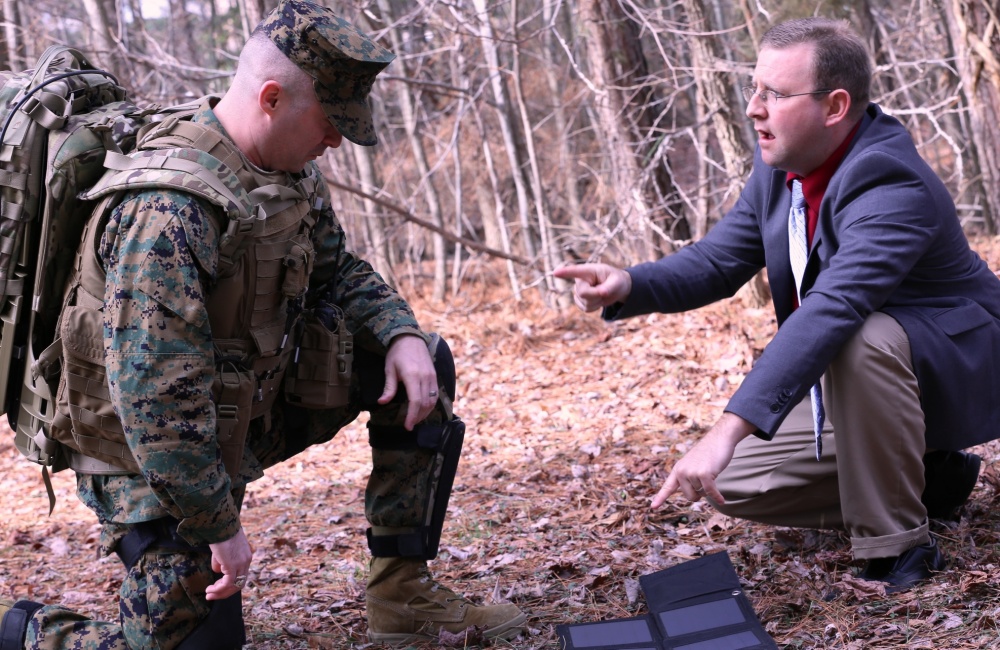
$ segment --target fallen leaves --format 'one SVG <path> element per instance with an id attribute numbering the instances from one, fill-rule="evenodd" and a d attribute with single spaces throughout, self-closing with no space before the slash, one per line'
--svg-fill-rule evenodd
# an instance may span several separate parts
<path id="1" fill-rule="evenodd" d="M 732 519 L 703 504 L 674 499 L 655 512 L 648 503 L 665 479 L 670 466 L 717 416 L 772 333 L 775 324 L 768 310 L 749 310 L 736 299 L 685 315 L 652 317 L 608 325 L 591 315 L 553 312 L 530 300 L 514 305 L 497 293 L 497 300 L 470 311 L 415 302 L 419 317 L 450 340 L 459 368 L 456 410 L 469 427 L 439 554 L 430 565 L 436 579 L 477 603 L 514 602 L 529 615 L 529 635 L 507 646 L 526 650 L 558 647 L 554 625 L 625 617 L 645 612 L 637 577 L 712 552 L 727 550 L 763 624 L 781 645 L 800 648 L 989 648 L 1000 620 L 1000 473 L 993 461 L 1000 456 L 994 443 L 979 450 L 986 460 L 982 478 L 962 521 L 950 528 L 934 528 L 954 567 L 912 594 L 885 595 L 878 585 L 857 580 L 847 538 L 837 532 L 783 529 Z M 248 490 L 243 521 L 256 550 L 244 604 L 254 650 L 382 648 L 367 641 L 364 600 L 368 561 L 363 500 L 370 455 L 364 416 L 330 442 L 271 470 Z M 0 598 L 18 597 L 63 604 L 104 619 L 117 618 L 116 592 L 122 571 L 116 557 L 95 560 L 99 531 L 90 512 L 77 500 L 71 472 L 52 476 L 59 504 L 51 518 L 38 468 L 20 459 L 7 436 L 0 435 L 0 489 L 5 516 L 0 522 Z M 420 647 L 465 647 L 481 640 L 476 629 L 438 639 Z"/>

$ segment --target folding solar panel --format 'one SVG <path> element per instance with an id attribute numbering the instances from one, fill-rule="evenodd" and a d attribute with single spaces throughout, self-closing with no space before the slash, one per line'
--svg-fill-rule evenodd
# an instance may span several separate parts
<path id="1" fill-rule="evenodd" d="M 565 650 L 777 650 L 777 646 L 761 625 L 740 584 L 739 579 L 726 553 L 715 553 L 657 572 L 639 577 L 640 584 L 650 613 L 644 616 L 560 626 L 556 628 Z"/>

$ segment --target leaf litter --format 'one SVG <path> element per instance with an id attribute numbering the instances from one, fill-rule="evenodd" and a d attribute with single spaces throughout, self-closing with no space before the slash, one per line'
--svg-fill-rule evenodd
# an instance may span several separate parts
<path id="1" fill-rule="evenodd" d="M 774 527 L 728 518 L 703 503 L 690 504 L 675 498 L 656 512 L 648 507 L 673 463 L 712 424 L 775 330 L 770 309 L 749 307 L 736 298 L 685 314 L 648 316 L 608 325 L 593 315 L 549 309 L 527 294 L 520 304 L 506 296 L 499 269 L 447 306 L 412 300 L 424 328 L 440 332 L 451 343 L 460 373 L 456 411 L 469 427 L 438 558 L 430 563 L 435 578 L 476 602 L 514 602 L 528 614 L 528 633 L 492 647 L 535 649 L 560 647 L 554 626 L 645 614 L 638 577 L 711 552 L 728 551 L 761 621 L 780 646 L 791 648 L 993 648 L 1000 625 L 1000 487 L 1000 444 L 990 443 L 974 449 L 984 457 L 983 474 L 958 523 L 931 525 L 951 563 L 935 580 L 903 594 L 886 595 L 883 588 L 853 577 L 857 567 L 843 533 Z M 251 647 L 263 649 L 383 648 L 367 640 L 363 600 L 368 565 L 362 497 L 370 459 L 364 415 L 325 446 L 310 449 L 272 470 L 249 489 L 242 521 L 256 551 L 243 602 Z M 122 572 L 116 558 L 97 558 L 98 530 L 91 513 L 76 499 L 73 476 L 67 471 L 52 477 L 59 504 L 51 517 L 39 468 L 20 459 L 7 429 L 0 434 L 0 597 L 66 604 L 94 618 L 117 619 L 117 591 Z M 411 647 L 430 648 L 490 645 L 472 628 Z M 973 244 L 993 268 L 1000 268 L 1000 245 L 995 239 L 976 239 Z M 461 304 L 464 295 L 475 296 L 476 303 Z"/>

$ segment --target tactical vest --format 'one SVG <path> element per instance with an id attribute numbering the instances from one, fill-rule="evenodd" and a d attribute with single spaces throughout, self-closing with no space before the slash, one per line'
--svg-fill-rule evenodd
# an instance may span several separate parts
<path id="1" fill-rule="evenodd" d="M 138 473 L 139 468 L 125 441 L 123 429 L 111 405 L 104 360 L 103 313 L 105 274 L 97 253 L 111 212 L 127 190 L 166 189 L 188 192 L 217 206 L 222 215 L 217 275 L 206 301 L 213 338 L 216 369 L 213 394 L 217 417 L 217 434 L 227 472 L 233 475 L 240 467 L 249 422 L 269 412 L 283 384 L 293 402 L 312 408 L 328 408 L 346 405 L 353 346 L 342 317 L 322 322 L 302 308 L 315 255 L 311 234 L 323 205 L 308 203 L 322 179 L 314 168 L 292 187 L 270 183 L 264 173 L 251 167 L 232 142 L 216 130 L 190 121 L 191 113 L 172 116 L 140 132 L 138 151 L 129 155 L 108 154 L 108 172 L 84 198 L 103 199 L 87 226 L 66 293 L 59 328 L 62 349 L 44 356 L 50 361 L 61 351 L 61 368 L 50 438 L 72 449 L 68 465 L 78 472 L 104 474 Z"/>

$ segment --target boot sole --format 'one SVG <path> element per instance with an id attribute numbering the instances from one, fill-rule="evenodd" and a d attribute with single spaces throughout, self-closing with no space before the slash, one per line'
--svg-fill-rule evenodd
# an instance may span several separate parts
<path id="1" fill-rule="evenodd" d="M 386 633 L 376 632 L 369 629 L 368 634 L 368 641 L 374 643 L 385 643 L 393 645 L 409 644 L 424 641 L 433 641 L 439 639 L 438 635 L 434 635 L 415 633 Z M 485 630 L 482 634 L 483 638 L 510 640 L 518 636 L 523 631 L 527 616 L 522 612 L 520 615 L 493 628 Z"/>

